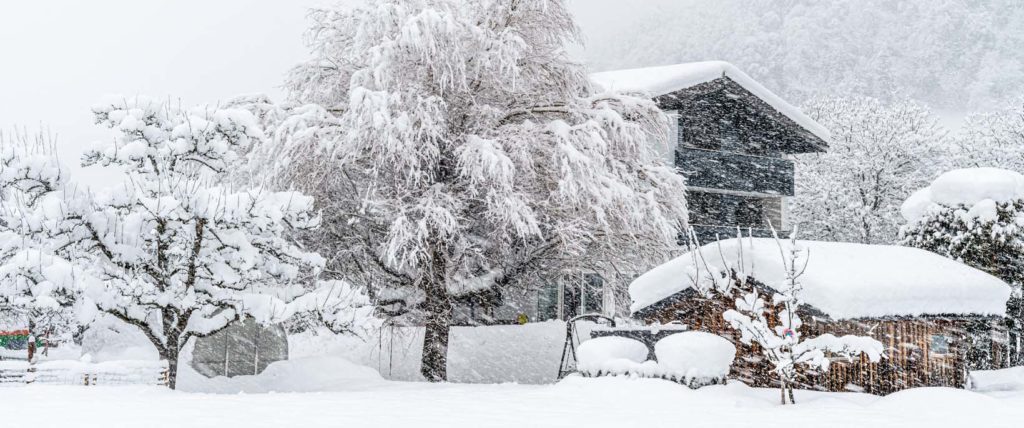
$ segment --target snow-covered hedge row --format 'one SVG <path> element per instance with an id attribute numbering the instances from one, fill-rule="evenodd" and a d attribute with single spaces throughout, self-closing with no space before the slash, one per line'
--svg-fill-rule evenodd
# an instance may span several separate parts
<path id="1" fill-rule="evenodd" d="M 728 340 L 710 333 L 693 331 L 674 334 L 659 340 L 655 345 L 654 350 L 657 361 L 647 360 L 649 350 L 647 346 L 638 340 L 624 337 L 612 336 L 595 338 L 581 344 L 577 350 L 577 370 L 584 376 L 618 376 L 622 375 L 670 379 L 694 387 L 712 384 L 723 383 L 735 358 L 736 349 Z"/>

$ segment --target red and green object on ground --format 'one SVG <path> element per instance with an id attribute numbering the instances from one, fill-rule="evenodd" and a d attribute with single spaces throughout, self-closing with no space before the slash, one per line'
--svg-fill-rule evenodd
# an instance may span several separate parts
<path id="1" fill-rule="evenodd" d="M 0 348 L 15 350 L 27 349 L 28 342 L 30 335 L 29 330 L 0 330 Z M 37 339 L 37 347 L 42 345 L 41 341 Z"/>

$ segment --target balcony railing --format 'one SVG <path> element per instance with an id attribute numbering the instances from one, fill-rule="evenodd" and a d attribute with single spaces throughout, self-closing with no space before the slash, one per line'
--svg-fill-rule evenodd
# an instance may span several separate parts
<path id="1" fill-rule="evenodd" d="M 676 166 L 680 168 L 688 181 L 688 186 L 732 191 L 790 196 L 794 195 L 794 164 L 788 159 L 747 155 L 733 152 L 716 151 L 679 146 L 676 151 Z"/>

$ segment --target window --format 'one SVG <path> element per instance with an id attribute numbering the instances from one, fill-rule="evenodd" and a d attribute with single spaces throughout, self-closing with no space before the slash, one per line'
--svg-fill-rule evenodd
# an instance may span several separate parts
<path id="1" fill-rule="evenodd" d="M 537 309 L 537 313 L 536 317 L 538 321 L 554 320 L 558 318 L 558 301 L 559 285 L 557 281 L 552 281 L 545 284 L 538 292 Z"/>
<path id="2" fill-rule="evenodd" d="M 582 288 L 583 286 L 582 301 L 582 313 L 588 314 L 593 313 L 601 313 L 603 306 L 603 299 L 604 281 L 602 277 L 596 274 L 590 273 L 583 275 Z"/>
<path id="3" fill-rule="evenodd" d="M 579 315 L 597 313 L 602 313 L 604 309 L 605 295 L 604 278 L 594 273 L 577 273 L 565 275 L 547 284 L 538 291 L 536 319 L 541 320 L 549 320 L 556 319 L 569 320 Z"/>
<path id="4" fill-rule="evenodd" d="M 951 340 L 948 336 L 943 335 L 939 334 L 933 334 L 930 341 L 929 352 L 931 354 L 947 354 L 949 351 L 949 347 Z"/>

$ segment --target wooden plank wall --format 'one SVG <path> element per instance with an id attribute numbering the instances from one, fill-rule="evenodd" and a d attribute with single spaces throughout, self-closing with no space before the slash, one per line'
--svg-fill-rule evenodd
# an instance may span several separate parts
<path id="1" fill-rule="evenodd" d="M 967 337 L 964 329 L 966 321 L 954 318 L 873 319 L 837 322 L 801 314 L 804 324 L 801 333 L 809 337 L 827 333 L 839 336 L 850 334 L 872 336 L 886 346 L 885 356 L 880 362 L 872 363 L 864 355 L 852 362 L 842 358 L 833 358 L 829 372 L 810 375 L 800 381 L 800 388 L 835 391 L 861 391 L 876 394 L 886 394 L 911 387 L 930 386 L 963 387 L 966 381 L 966 351 Z M 721 314 L 732 305 L 727 299 L 708 299 L 690 298 L 665 307 L 647 317 L 644 321 L 661 323 L 682 322 L 694 330 L 713 332 L 731 340 L 737 347 L 737 358 L 729 376 L 753 386 L 769 387 L 778 385 L 770 365 L 761 354 L 756 344 L 748 346 L 739 342 L 739 334 L 727 324 Z M 950 338 L 948 352 L 941 354 L 931 351 L 932 337 L 937 333 Z"/>

